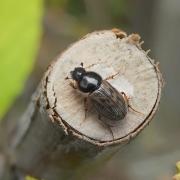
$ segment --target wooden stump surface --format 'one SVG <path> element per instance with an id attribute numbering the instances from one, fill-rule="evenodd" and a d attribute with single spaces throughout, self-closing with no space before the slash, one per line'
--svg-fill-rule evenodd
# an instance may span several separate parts
<path id="1" fill-rule="evenodd" d="M 129 35 L 119 30 L 108 30 L 104 31 L 94 32 L 87 35 L 83 38 L 66 49 L 50 66 L 46 75 L 47 79 L 46 89 L 49 106 L 49 116 L 52 117 L 56 116 L 56 119 L 50 118 L 54 121 L 55 119 L 64 129 L 67 134 L 71 133 L 79 138 L 102 146 L 119 143 L 126 142 L 136 135 L 149 123 L 156 111 L 160 100 L 162 84 L 161 74 L 157 65 L 148 56 L 146 51 L 142 50 L 139 40 L 140 40 L 140 36 L 136 34 Z M 70 81 L 65 79 L 75 67 L 79 66 L 82 61 L 85 67 L 91 66 L 90 68 L 86 68 L 86 70 L 94 71 L 100 74 L 104 78 L 116 73 L 119 72 L 118 76 L 108 81 L 120 92 L 124 92 L 129 98 L 129 102 L 132 107 L 141 113 L 134 112 L 130 108 L 126 117 L 117 123 L 111 128 L 113 132 L 114 140 L 109 130 L 98 118 L 97 114 L 92 107 L 88 112 L 86 119 L 84 121 L 84 97 L 81 93 L 74 89 L 69 85 Z"/>

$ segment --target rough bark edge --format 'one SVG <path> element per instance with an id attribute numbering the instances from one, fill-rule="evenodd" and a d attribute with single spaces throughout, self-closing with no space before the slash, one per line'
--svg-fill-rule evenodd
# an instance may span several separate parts
<path id="1" fill-rule="evenodd" d="M 156 101 L 153 107 L 151 112 L 149 114 L 144 120 L 139 127 L 138 127 L 133 131 L 127 135 L 121 138 L 109 141 L 101 141 L 94 139 L 82 134 L 72 127 L 62 119 L 56 111 L 55 109 L 56 105 L 56 101 L 55 99 L 55 104 L 51 108 L 47 95 L 47 85 L 49 80 L 48 78 L 55 63 L 62 54 L 73 45 L 76 43 L 73 43 L 64 50 L 51 64 L 48 68 L 43 80 L 42 79 L 43 89 L 43 93 L 45 97 L 46 101 L 46 107 L 47 113 L 52 122 L 55 122 L 62 127 L 66 135 L 72 135 L 80 139 L 88 142 L 98 146 L 107 146 L 119 144 L 124 144 L 130 142 L 130 140 L 138 135 L 150 122 L 154 116 L 157 111 L 161 96 L 162 88 L 164 84 L 164 79 L 163 81 L 162 75 L 159 69 L 159 65 L 158 61 L 156 64 L 148 55 L 149 51 L 144 51 L 141 47 L 141 45 L 145 42 L 140 42 L 140 37 L 139 35 L 134 33 L 135 34 L 130 34 L 127 43 L 134 44 L 140 50 L 144 52 L 144 53 L 147 57 L 149 61 L 153 66 L 158 80 L 158 92 Z M 116 38 L 122 38 L 127 37 L 126 33 L 124 31 L 116 29 L 112 29 L 111 31 L 115 34 Z M 103 30 L 105 31 L 94 31 L 93 33 L 98 34 L 102 34 L 103 32 L 107 32 L 107 30 Z M 89 33 L 79 40 L 79 41 L 86 38 L 90 35 L 93 34 Z M 55 93 L 54 95 L 54 96 L 56 100 Z"/>

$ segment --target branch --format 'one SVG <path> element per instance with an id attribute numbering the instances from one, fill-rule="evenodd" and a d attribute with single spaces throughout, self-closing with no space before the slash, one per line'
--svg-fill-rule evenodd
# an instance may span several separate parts
<path id="1" fill-rule="evenodd" d="M 147 56 L 147 52 L 142 50 L 139 35 L 135 34 L 127 36 L 126 33 L 116 29 L 109 31 L 100 31 L 89 34 L 71 46 L 56 59 L 49 67 L 45 74 L 26 111 L 14 128 L 9 131 L 6 142 L 8 142 L 7 149 L 9 160 L 17 169 L 23 172 L 36 177 L 53 180 L 61 178 L 64 179 L 75 177 L 79 174 L 84 173 L 83 168 L 90 166 L 94 166 L 108 157 L 119 149 L 123 145 L 127 143 L 139 133 L 150 121 L 156 112 L 160 100 L 162 84 L 161 74 L 156 64 Z M 88 70 L 96 71 L 105 78 L 119 72 L 115 78 L 109 81 L 118 91 L 123 92 L 128 96 L 131 107 L 141 113 L 138 113 L 130 109 L 129 110 L 126 117 L 111 128 L 114 138 L 106 126 L 98 119 L 97 115 L 93 109 L 89 111 L 84 121 L 84 100 L 83 96 L 71 87 L 65 77 L 69 75 L 70 71 L 79 66 L 82 61 L 85 67 L 91 66 Z"/>

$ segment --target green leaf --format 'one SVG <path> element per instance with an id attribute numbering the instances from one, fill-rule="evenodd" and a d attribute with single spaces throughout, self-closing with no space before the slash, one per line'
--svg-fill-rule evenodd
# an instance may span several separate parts
<path id="1" fill-rule="evenodd" d="M 6 0 L 4 1 L 0 1 L 0 117 L 2 117 L 15 99 L 15 98 L 22 90 L 26 79 L 32 70 L 33 64 L 38 50 L 41 28 L 41 22 L 43 2 L 42 0 L 29 0 L 31 1 L 18 0 L 14 1 L 10 0 Z"/>

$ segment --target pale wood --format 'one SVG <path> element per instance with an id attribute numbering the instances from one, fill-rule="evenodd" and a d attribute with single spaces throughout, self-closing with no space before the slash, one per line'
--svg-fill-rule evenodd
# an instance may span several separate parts
<path id="1" fill-rule="evenodd" d="M 5 140 L 3 144 L 6 144 L 4 150 L 7 155 L 9 162 L 20 171 L 37 177 L 51 180 L 77 178 L 81 174 L 86 173 L 84 169 L 88 169 L 90 167 L 94 167 L 118 150 L 123 145 L 127 143 L 134 137 L 149 123 L 156 111 L 160 100 L 162 84 L 161 74 L 156 64 L 150 59 L 145 51 L 141 49 L 140 36 L 136 34 L 128 36 L 122 30 L 112 29 L 114 30 L 100 31 L 89 34 L 71 46 L 60 55 L 49 67 L 45 74 L 26 111 L 13 128 L 8 130 Z M 129 97 L 131 106 L 143 114 L 139 114 L 129 110 L 127 117 L 120 122 L 113 125 L 112 130 L 115 138 L 114 140 L 109 130 L 98 120 L 97 115 L 93 109 L 89 112 L 86 119 L 84 121 L 84 111 L 83 96 L 69 85 L 69 81 L 65 79 L 73 68 L 79 66 L 82 61 L 85 67 L 96 64 L 88 69 L 98 72 L 104 78 L 117 72 L 120 73 L 112 80 L 108 81 L 121 92 L 122 90 Z M 111 145 L 118 145 L 110 148 L 106 148 Z M 96 157 L 96 162 L 92 159 Z"/>
<path id="2" fill-rule="evenodd" d="M 134 34 L 127 37 L 124 34 L 124 38 L 120 39 L 115 34 L 117 30 L 112 31 L 104 31 L 91 33 L 70 47 L 60 56 L 57 59 L 49 73 L 47 87 L 47 93 L 50 107 L 57 113 L 60 118 L 60 123 L 66 126 L 66 131 L 70 128 L 73 133 L 79 137 L 87 140 L 93 143 L 101 145 L 107 145 L 113 143 L 119 143 L 124 140 L 130 138 L 138 129 L 143 127 L 149 121 L 149 117 L 154 113 L 153 109 L 158 105 L 161 88 L 161 77 L 158 68 L 148 56 L 146 52 L 142 50 L 139 44 L 140 35 Z M 96 113 L 92 109 L 88 114 L 86 119 L 84 121 L 84 97 L 78 91 L 73 89 L 69 84 L 69 81 L 65 80 L 65 76 L 70 76 L 69 74 L 71 70 L 80 65 L 82 61 L 85 67 L 91 66 L 91 64 L 96 64 L 86 70 L 97 71 L 104 79 L 109 76 L 118 72 L 120 73 L 114 79 L 109 81 L 119 92 L 123 91 L 130 98 L 129 102 L 133 108 L 142 113 L 142 114 L 129 110 L 127 117 L 111 128 L 115 138 L 114 140 L 109 129 L 100 122 Z"/>

